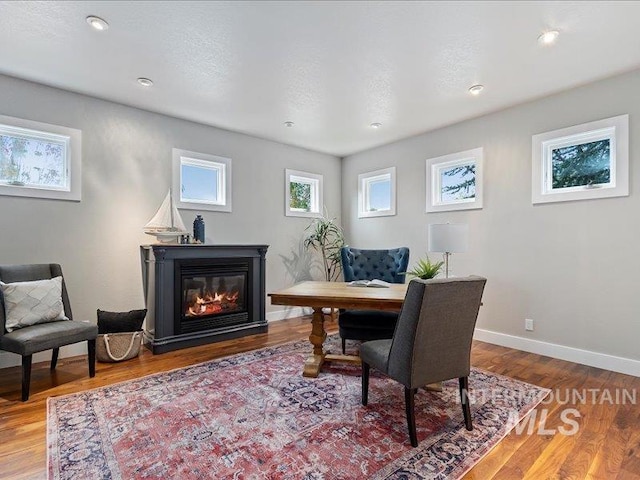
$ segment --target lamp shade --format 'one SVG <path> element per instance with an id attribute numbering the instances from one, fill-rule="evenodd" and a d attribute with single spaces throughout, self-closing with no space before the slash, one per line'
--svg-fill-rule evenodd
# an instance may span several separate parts
<path id="1" fill-rule="evenodd" d="M 428 237 L 429 251 L 434 252 L 450 253 L 465 252 L 468 248 L 468 224 L 428 224 Z"/>

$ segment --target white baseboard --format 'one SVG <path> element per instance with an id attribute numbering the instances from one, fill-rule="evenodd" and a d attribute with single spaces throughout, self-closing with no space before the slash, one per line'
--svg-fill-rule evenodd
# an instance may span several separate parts
<path id="1" fill-rule="evenodd" d="M 298 317 L 312 314 L 312 309 L 307 307 L 289 307 L 282 310 L 272 311 L 267 313 L 266 316 L 267 321 L 270 322 L 282 320 L 290 318 Z"/>
<path id="2" fill-rule="evenodd" d="M 485 342 L 568 361 L 630 375 L 640 377 L 640 361 L 571 347 L 524 338 L 483 329 L 475 329 L 474 339 Z"/>
<path id="3" fill-rule="evenodd" d="M 635 376 L 640 378 L 640 361 L 561 345 L 534 340 L 483 329 L 475 329 L 474 339 L 485 342 L 586 365 Z M 277 321 L 311 314 L 311 309 L 300 307 L 291 307 L 286 309 L 268 312 L 266 315 L 268 322 Z M 59 359 L 86 354 L 86 345 L 84 341 L 76 344 L 66 346 L 61 348 Z M 0 368 L 12 367 L 21 365 L 21 359 L 19 355 L 6 352 L 0 352 Z M 33 363 L 51 361 L 51 350 L 34 354 Z"/>
<path id="4" fill-rule="evenodd" d="M 303 307 L 292 307 L 281 310 L 273 311 L 266 314 L 267 321 L 270 322 L 312 314 L 312 309 Z M 87 351 L 85 341 L 79 343 L 70 345 L 60 348 L 59 359 L 75 356 L 86 355 Z M 21 365 L 21 356 L 7 352 L 0 352 L 0 368 L 7 368 Z M 32 361 L 34 363 L 51 361 L 51 350 L 34 354 Z"/>

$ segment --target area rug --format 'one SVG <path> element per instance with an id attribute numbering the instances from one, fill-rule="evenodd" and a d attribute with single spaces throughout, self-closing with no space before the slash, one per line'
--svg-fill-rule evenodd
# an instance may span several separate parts
<path id="1" fill-rule="evenodd" d="M 455 479 L 461 477 L 507 434 L 509 430 L 545 397 L 548 390 L 474 368 L 470 377 L 474 429 L 470 433 L 464 427 L 456 380 L 445 382 L 442 392 L 419 391 L 415 398 L 419 448 L 410 447 L 405 416 L 403 386 L 372 371 L 368 407 L 361 406 L 361 371 L 357 366 L 327 366 L 316 379 L 301 377 L 302 366 L 311 346 L 305 340 L 221 359 L 67 396 L 50 398 L 47 405 L 48 476 L 52 479 L 100 478 L 105 479 L 205 479 Z M 330 338 L 332 351 L 338 351 L 337 340 Z"/>

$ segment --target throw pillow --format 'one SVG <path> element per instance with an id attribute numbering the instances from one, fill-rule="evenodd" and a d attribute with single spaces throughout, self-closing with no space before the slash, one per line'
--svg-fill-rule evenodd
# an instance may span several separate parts
<path id="1" fill-rule="evenodd" d="M 37 324 L 68 319 L 65 315 L 62 299 L 62 276 L 51 279 L 10 283 L 4 283 L 0 281 L 0 289 L 4 297 L 5 315 L 5 327 L 8 332 L 21 328 Z"/>
<path id="2" fill-rule="evenodd" d="M 139 331 L 142 330 L 142 324 L 145 318 L 147 311 L 146 309 L 138 310 L 132 310 L 128 312 L 110 312 L 97 309 L 97 319 L 99 334 L 129 332 Z"/>

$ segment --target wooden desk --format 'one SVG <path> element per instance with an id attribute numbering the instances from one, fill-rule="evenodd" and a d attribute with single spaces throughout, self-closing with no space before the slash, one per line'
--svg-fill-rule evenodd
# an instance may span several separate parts
<path id="1" fill-rule="evenodd" d="M 407 289 L 407 284 L 393 284 L 388 288 L 356 287 L 340 282 L 307 281 L 279 291 L 267 294 L 271 297 L 271 303 L 276 305 L 313 307 L 312 330 L 309 340 L 313 347 L 313 351 L 304 364 L 303 377 L 317 377 L 324 361 L 337 361 L 360 364 L 359 356 L 328 354 L 324 352 L 323 345 L 327 335 L 324 326 L 323 308 L 339 308 L 350 309 L 400 311 Z"/>

